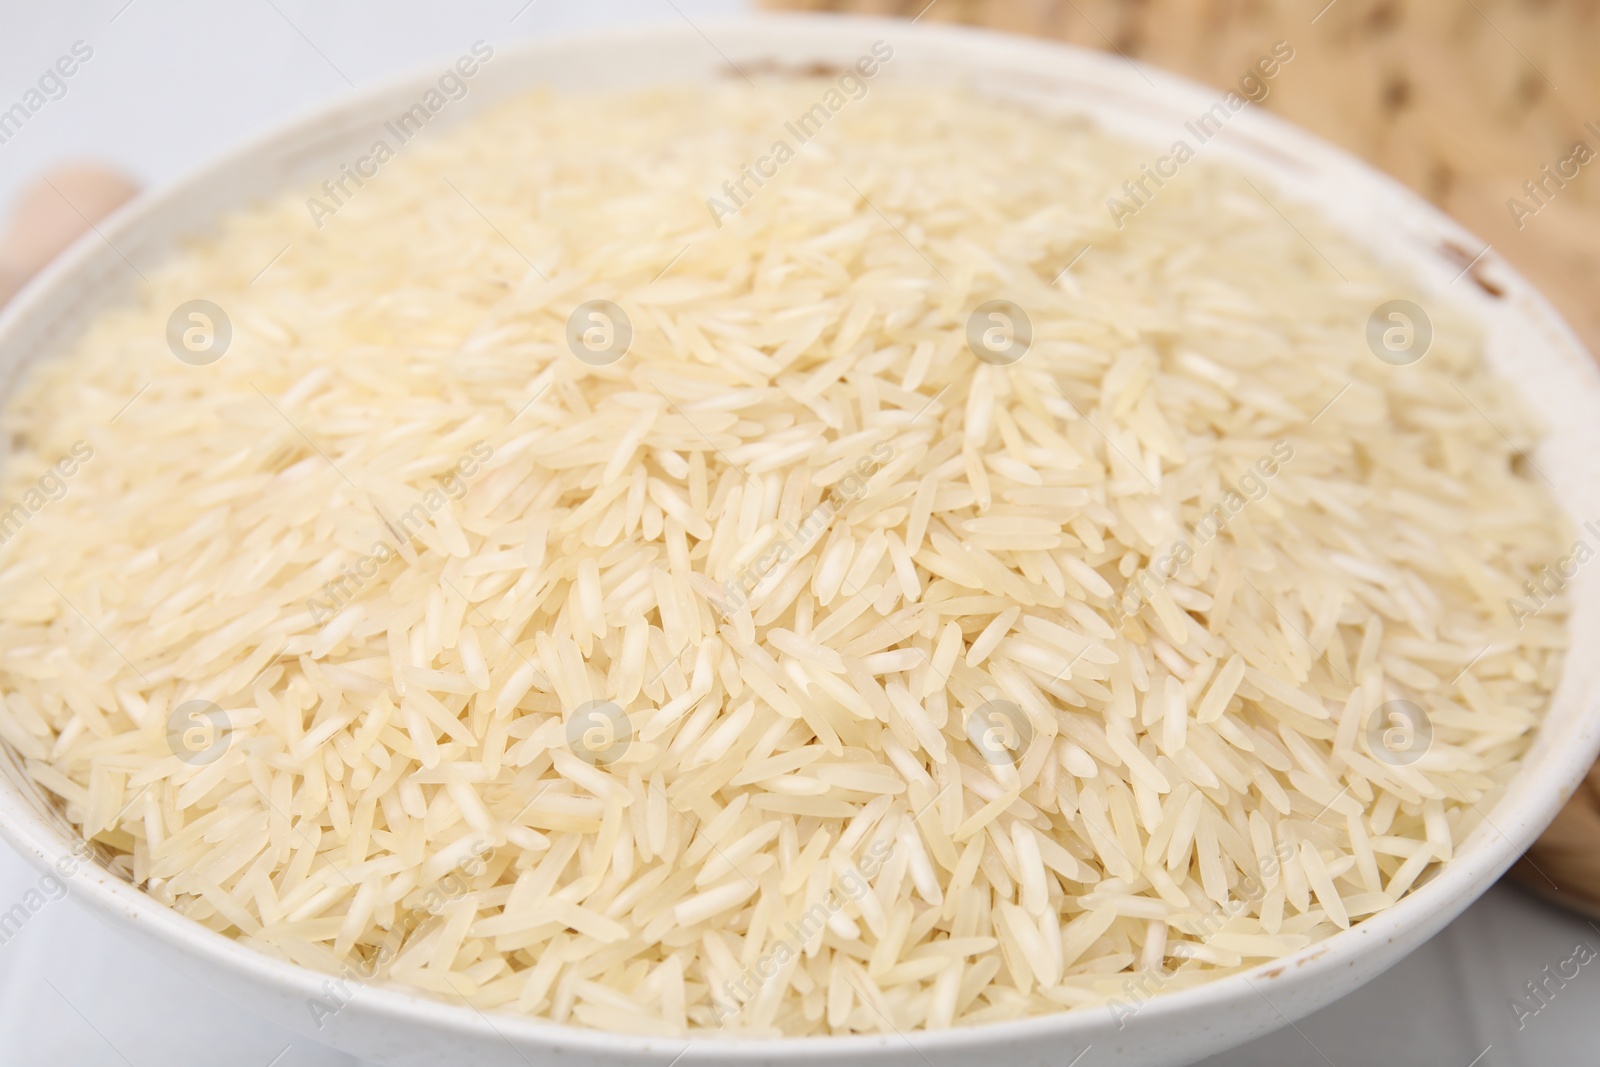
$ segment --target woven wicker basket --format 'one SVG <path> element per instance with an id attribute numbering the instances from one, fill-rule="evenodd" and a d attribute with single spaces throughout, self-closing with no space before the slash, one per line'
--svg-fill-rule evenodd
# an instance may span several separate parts
<path id="1" fill-rule="evenodd" d="M 1600 36 L 1600 0 L 1331 0 L 932 0 L 765 0 L 773 8 L 842 11 L 966 23 L 1051 37 L 1136 58 L 1220 88 L 1232 86 L 1256 57 L 1280 39 L 1295 47 L 1294 64 L 1274 84 L 1264 105 L 1387 171 L 1464 223 L 1543 290 L 1596 352 L 1600 352 L 1600 66 L 1592 55 Z M 1600 770 L 1599 766 L 1513 873 L 1528 889 L 1600 917 Z M 1564 185 L 1547 178 L 1581 141 L 1597 155 Z M 1543 183 L 1543 191 L 1531 197 L 1524 182 Z"/>

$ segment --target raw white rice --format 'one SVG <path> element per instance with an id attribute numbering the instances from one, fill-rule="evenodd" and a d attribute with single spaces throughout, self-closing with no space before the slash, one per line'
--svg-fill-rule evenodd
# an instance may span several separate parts
<path id="1" fill-rule="evenodd" d="M 1377 361 L 1362 339 L 1369 312 L 1409 288 L 1322 221 L 1278 197 L 1298 233 L 1239 176 L 1197 161 L 1120 230 L 1103 209 L 1142 155 L 1088 127 L 955 93 L 875 85 L 719 229 L 704 202 L 827 88 L 799 81 L 588 98 L 530 97 L 400 154 L 317 229 L 299 192 L 231 218 L 221 235 L 153 270 L 135 305 L 103 314 L 69 355 L 39 366 L 10 406 L 2 501 L 18 500 L 80 438 L 94 455 L 0 550 L 0 735 L 128 877 L 197 922 L 346 982 L 311 1014 L 334 1012 L 371 975 L 491 1009 L 616 1030 L 800 1035 L 957 1026 L 1147 997 L 1295 951 L 1391 904 L 1452 853 L 1513 771 L 1560 669 L 1560 603 L 1517 625 L 1505 602 L 1565 547 L 1555 505 L 1519 457 L 1536 433 L 1481 364 L 1477 335 L 1447 307 L 1429 304 L 1437 335 L 1426 359 L 1404 368 Z M 167 351 L 167 316 L 197 296 L 225 308 L 235 336 L 220 362 L 191 367 Z M 1028 311 L 1033 346 L 1010 367 L 979 362 L 965 340 L 973 308 L 1003 297 Z M 634 327 L 624 358 L 595 367 L 567 349 L 567 315 L 596 298 L 619 303 Z M 1432 747 L 1407 766 L 1371 750 L 1371 717 L 1395 699 L 1426 712 Z M 212 701 L 227 718 L 204 762 L 170 747 L 169 719 L 191 700 Z M 1265 456 L 1264 492 L 1206 538 L 1193 531 Z M 1118 598 L 1183 537 L 1193 558 L 1120 616 Z"/>

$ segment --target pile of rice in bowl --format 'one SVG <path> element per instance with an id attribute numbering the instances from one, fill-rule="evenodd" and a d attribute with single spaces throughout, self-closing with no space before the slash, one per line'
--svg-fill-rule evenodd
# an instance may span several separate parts
<path id="1" fill-rule="evenodd" d="M 836 88 L 831 81 L 775 80 L 589 97 L 535 95 L 403 146 L 359 184 L 344 172 L 229 218 L 216 237 L 152 266 L 133 303 L 102 313 L 69 353 L 38 365 L 8 405 L 7 526 L 0 554 L 0 734 L 121 873 L 179 912 L 265 953 L 343 978 L 307 1009 L 325 1021 L 367 982 L 399 983 L 488 1009 L 615 1031 L 814 1035 L 963 1026 L 1107 1003 L 1128 1006 L 1290 953 L 1387 908 L 1449 858 L 1513 773 L 1560 671 L 1565 612 L 1523 589 L 1566 545 L 1564 520 L 1525 460 L 1537 427 L 1485 368 L 1476 332 L 1291 199 L 1203 158 L 1115 222 L 1106 204 L 1149 156 L 1091 127 L 961 92 L 875 83 L 802 141 L 786 125 Z"/>

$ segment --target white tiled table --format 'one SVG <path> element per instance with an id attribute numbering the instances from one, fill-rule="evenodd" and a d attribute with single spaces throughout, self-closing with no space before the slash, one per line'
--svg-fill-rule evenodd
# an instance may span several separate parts
<path id="1" fill-rule="evenodd" d="M 224 11 L 192 0 L 98 0 L 8 7 L 0 17 L 0 108 L 19 98 L 41 71 L 80 39 L 94 47 L 94 57 L 71 79 L 66 96 L 49 104 L 0 149 L 0 203 L 41 167 L 74 155 L 113 160 L 147 183 L 165 181 L 269 125 L 347 90 L 457 50 L 480 38 L 496 43 L 582 25 L 649 20 L 699 19 L 742 9 L 742 0 L 460 0 L 447 5 L 405 0 L 348 0 L 335 6 L 308 0 L 237 0 Z M 1509 1003 L 1544 967 L 1568 958 L 1579 941 L 1600 950 L 1600 931 L 1507 888 L 1498 888 L 1422 950 L 1370 985 L 1306 1021 L 1207 1062 L 1210 1067 L 1286 1067 L 1290 1065 L 1504 1067 L 1600 1063 L 1600 960 L 1586 968 L 1520 1031 Z M 148 1067 L 359 1067 L 354 1060 L 268 1025 L 144 952 L 69 900 L 45 906 L 0 952 L 0 1066 Z M 0 845 L 0 911 L 6 910 L 37 882 L 30 869 Z M 1092 1051 L 1079 1067 L 1096 1067 Z"/>

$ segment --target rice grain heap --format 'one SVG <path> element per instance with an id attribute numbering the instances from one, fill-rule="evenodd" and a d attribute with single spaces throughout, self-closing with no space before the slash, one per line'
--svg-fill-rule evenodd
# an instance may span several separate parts
<path id="1" fill-rule="evenodd" d="M 149 275 L 134 304 L 105 312 L 68 354 L 37 366 L 11 404 L 0 501 L 29 501 L 0 549 L 0 735 L 128 877 L 183 914 L 265 952 L 347 979 L 397 981 L 480 1007 L 616 1031 L 798 1035 L 955 1027 L 1110 1002 L 1121 1009 L 1302 948 L 1394 903 L 1458 846 L 1514 770 L 1561 668 L 1563 607 L 1514 614 L 1507 602 L 1566 545 L 1555 503 L 1519 460 L 1537 429 L 1487 371 L 1471 325 L 1437 304 L 1426 358 L 1402 367 L 1376 359 L 1363 333 L 1375 306 L 1416 293 L 1330 226 L 1279 196 L 1293 228 L 1240 175 L 1197 159 L 1119 228 L 1103 206 L 1147 155 L 1090 127 L 954 91 L 876 84 L 725 214 L 706 209 L 830 84 L 778 80 L 592 97 L 531 96 L 411 146 L 313 224 L 304 189 L 244 212 Z M 168 320 L 197 299 L 223 310 L 232 336 L 215 362 L 174 359 Z"/>

